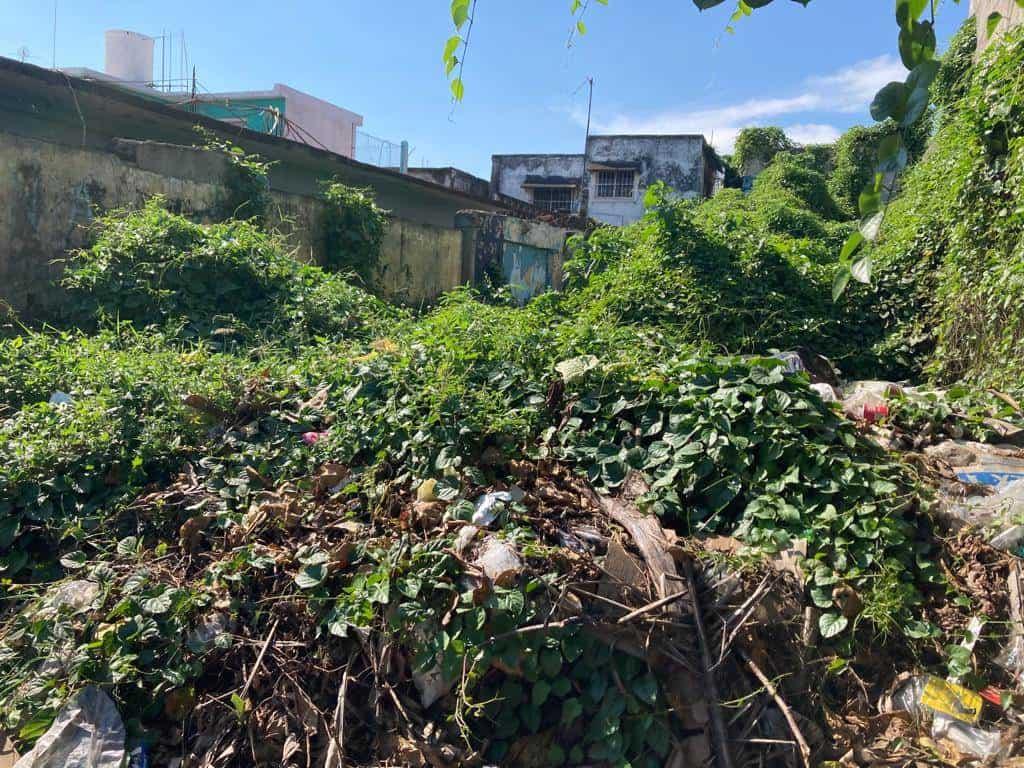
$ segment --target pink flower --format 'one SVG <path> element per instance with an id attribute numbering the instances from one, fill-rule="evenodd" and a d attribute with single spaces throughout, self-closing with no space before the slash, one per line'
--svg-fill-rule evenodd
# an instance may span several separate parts
<path id="1" fill-rule="evenodd" d="M 303 434 L 302 437 L 303 442 L 308 445 L 315 445 L 320 440 L 328 435 L 328 432 L 324 431 L 324 432 L 311 431 Z"/>

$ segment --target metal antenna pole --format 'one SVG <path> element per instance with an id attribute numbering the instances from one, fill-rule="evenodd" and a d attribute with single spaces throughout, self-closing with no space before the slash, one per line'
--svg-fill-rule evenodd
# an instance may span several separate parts
<path id="1" fill-rule="evenodd" d="M 591 120 L 594 78 L 592 76 L 587 78 L 589 88 L 588 101 L 588 108 L 586 128 L 586 133 L 583 157 L 583 174 L 581 179 L 580 202 L 580 215 L 586 219 L 589 203 L 589 186 L 590 176 L 587 165 L 587 156 L 589 144 Z"/>
<path id="2" fill-rule="evenodd" d="M 52 68 L 56 70 L 56 49 L 57 27 L 58 4 L 58 0 L 54 0 L 53 28 L 52 35 Z"/>
<path id="3" fill-rule="evenodd" d="M 593 77 L 588 77 L 589 92 L 588 99 L 588 109 L 586 131 L 586 140 L 589 141 L 591 121 L 592 102 L 593 94 L 593 85 L 594 81 Z"/>

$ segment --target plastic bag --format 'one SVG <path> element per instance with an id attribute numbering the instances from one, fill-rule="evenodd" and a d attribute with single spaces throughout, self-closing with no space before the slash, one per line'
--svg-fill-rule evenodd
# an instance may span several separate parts
<path id="1" fill-rule="evenodd" d="M 784 364 L 786 372 L 792 374 L 803 372 L 807 370 L 799 353 L 794 351 L 786 351 L 771 356 L 779 360 Z"/>
<path id="2" fill-rule="evenodd" d="M 831 385 L 826 383 L 816 383 L 811 385 L 811 389 L 818 393 L 821 397 L 823 401 L 828 403 L 833 402 L 840 402 L 839 392 Z"/>
<path id="3" fill-rule="evenodd" d="M 931 732 L 933 738 L 940 739 L 946 739 L 954 743 L 961 752 L 975 755 L 982 758 L 989 758 L 998 755 L 1002 749 L 1002 734 L 997 731 L 986 730 L 975 726 L 971 726 L 959 721 L 941 714 L 936 714 L 933 720 Z"/>
<path id="4" fill-rule="evenodd" d="M 1024 671 L 1024 636 L 1018 635 L 1014 635 L 1007 643 L 994 660 L 994 663 L 1006 670 L 1017 679 Z"/>
<path id="5" fill-rule="evenodd" d="M 845 414 L 851 419 L 873 423 L 888 416 L 889 410 L 885 397 L 869 390 L 863 390 L 854 393 L 845 399 L 842 406 Z"/>
<path id="6" fill-rule="evenodd" d="M 474 525 L 481 526 L 488 526 L 495 521 L 502 510 L 498 505 L 499 502 L 509 503 L 513 498 L 510 492 L 504 491 L 486 493 L 477 500 L 471 521 Z"/>
<path id="7" fill-rule="evenodd" d="M 976 725 L 981 713 L 982 699 L 980 695 L 963 687 L 931 675 L 918 675 L 907 680 L 891 697 L 892 709 L 910 712 L 923 720 L 931 719 L 931 736 L 937 739 L 946 739 L 954 743 L 960 751 L 984 758 L 998 755 L 1003 748 L 1001 732 L 981 728 Z"/>
<path id="8" fill-rule="evenodd" d="M 121 768 L 125 758 L 125 728 L 119 712 L 110 697 L 96 686 L 88 686 L 67 701 L 58 713 L 51 727 L 36 743 L 33 749 L 16 762 L 15 768 Z"/>

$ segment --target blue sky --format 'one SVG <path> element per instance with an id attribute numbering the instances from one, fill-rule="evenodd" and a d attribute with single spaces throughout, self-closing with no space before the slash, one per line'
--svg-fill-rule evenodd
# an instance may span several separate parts
<path id="1" fill-rule="evenodd" d="M 480 0 L 465 71 L 466 99 L 453 109 L 439 53 L 451 30 L 447 0 L 320 0 L 223 2 L 219 0 L 57 0 L 57 66 L 103 67 L 103 30 L 110 28 L 130 29 L 153 35 L 183 31 L 202 86 L 209 91 L 262 89 L 279 81 L 364 115 L 367 133 L 413 145 L 412 165 L 453 165 L 488 178 L 492 153 L 581 151 L 584 135 L 587 76 L 595 79 L 593 132 L 702 132 L 725 152 L 739 128 L 752 124 L 778 124 L 802 141 L 829 140 L 851 124 L 871 122 L 865 108 L 877 87 L 903 74 L 897 57 L 892 0 L 814 0 L 807 8 L 781 0 L 742 21 L 731 36 L 724 33 L 733 2 L 699 14 L 688 0 L 611 0 L 606 8 L 592 2 L 586 18 L 588 33 L 568 48 L 569 0 Z M 0 0 L 0 55 L 51 65 L 54 0 Z M 967 1 L 940 0 L 938 33 L 941 47 L 967 14 Z"/>

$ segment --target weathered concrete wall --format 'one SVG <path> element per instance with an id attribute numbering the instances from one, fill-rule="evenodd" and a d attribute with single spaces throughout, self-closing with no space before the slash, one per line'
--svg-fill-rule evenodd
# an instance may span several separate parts
<path id="1" fill-rule="evenodd" d="M 433 301 L 442 293 L 465 282 L 462 272 L 462 235 L 457 229 L 436 227 L 392 218 L 382 245 L 381 266 L 376 288 L 391 298 L 412 305 L 419 305 Z"/>
<path id="2" fill-rule="evenodd" d="M 407 171 L 408 175 L 428 181 L 470 195 L 487 198 L 490 194 L 490 186 L 488 181 L 453 167 L 410 167 Z"/>
<path id="3" fill-rule="evenodd" d="M 316 196 L 323 180 L 334 178 L 351 186 L 372 188 L 380 205 L 402 219 L 442 227 L 451 227 L 457 211 L 469 208 L 501 212 L 509 210 L 503 203 L 488 196 L 476 197 L 387 169 L 368 165 L 301 143 L 244 129 L 147 98 L 103 82 L 86 80 L 0 57 L 0 129 L 8 133 L 70 146 L 108 151 L 112 140 L 118 137 L 187 146 L 203 142 L 194 129 L 198 125 L 274 163 L 270 172 L 271 187 L 279 192 Z"/>
<path id="4" fill-rule="evenodd" d="M 522 302 L 547 290 L 560 290 L 562 285 L 565 242 L 572 230 L 542 222 L 476 211 L 465 211 L 456 216 L 456 226 L 462 230 L 462 271 L 465 281 L 477 283 L 488 280 L 511 285 L 514 296 Z"/>
<path id="5" fill-rule="evenodd" d="M 86 242 L 85 227 L 97 210 L 137 206 L 154 194 L 164 194 L 170 206 L 198 219 L 213 216 L 224 168 L 222 160 L 191 146 L 202 141 L 193 129 L 198 125 L 273 163 L 270 172 L 272 203 L 268 219 L 283 232 L 298 258 L 318 261 L 321 181 L 334 179 L 355 187 L 369 187 L 392 218 L 383 251 L 379 290 L 412 304 L 434 299 L 443 291 L 468 281 L 459 234 L 453 227 L 456 213 L 467 208 L 532 215 L 532 208 L 496 195 L 478 196 L 377 167 L 296 142 L 239 128 L 149 99 L 103 82 L 85 80 L 0 57 L 0 299 L 10 303 L 29 320 L 58 295 L 48 284 L 59 275 L 60 265 L 49 263 Z"/>
<path id="6" fill-rule="evenodd" d="M 1001 13 L 1002 19 L 994 32 L 994 36 L 998 36 L 1007 30 L 1024 22 L 1024 7 L 1020 6 L 1015 0 L 971 0 L 970 7 L 970 13 L 975 17 L 977 26 L 978 50 L 984 50 L 991 41 L 988 34 L 987 21 L 992 13 Z"/>
<path id="7" fill-rule="evenodd" d="M 215 218 L 225 164 L 220 155 L 193 148 L 152 142 L 115 140 L 109 152 L 77 148 L 0 132 L 0 298 L 27 320 L 44 313 L 60 295 L 52 283 L 59 278 L 67 252 L 87 245 L 89 224 L 97 213 L 118 208 L 138 208 L 153 195 L 164 195 L 171 209 L 200 220 Z M 379 282 L 373 287 L 390 298 L 415 304 L 427 302 L 463 282 L 460 232 L 452 227 L 442 227 L 392 216 L 382 249 Z M 323 204 L 314 196 L 272 190 L 268 216 L 270 227 L 281 233 L 297 258 L 315 263 L 321 260 L 319 224 Z"/>
<path id="8" fill-rule="evenodd" d="M 154 194 L 165 194 L 174 209 L 189 215 L 199 215 L 215 206 L 219 189 L 214 184 L 163 175 L 129 164 L 116 154 L 69 148 L 56 144 L 0 134 L 0 298 L 25 317 L 31 318 L 46 309 L 56 295 L 51 283 L 58 278 L 63 268 L 60 262 L 69 251 L 84 246 L 87 241 L 87 227 L 94 217 L 94 211 L 122 207 L 137 207 Z"/>
<path id="9" fill-rule="evenodd" d="M 532 197 L 528 185 L 527 177 L 556 177 L 574 181 L 578 185 L 584 174 L 584 156 L 580 154 L 573 155 L 535 154 L 516 154 L 512 155 L 492 155 L 491 193 L 504 195 L 527 202 L 532 202 Z"/>
<path id="10" fill-rule="evenodd" d="M 570 232 L 563 228 L 538 222 L 503 216 L 504 224 L 503 230 L 505 242 L 524 245 L 547 252 L 547 285 L 540 286 L 541 290 L 531 291 L 530 296 L 544 289 L 560 290 L 562 286 L 565 241 Z"/>
<path id="11" fill-rule="evenodd" d="M 643 214 L 643 198 L 648 187 L 658 181 L 663 181 L 684 198 L 696 198 L 704 195 L 705 168 L 704 163 L 704 141 L 702 136 L 591 136 L 587 145 L 587 159 L 590 172 L 588 213 L 592 218 L 611 224 L 623 224 L 638 220 Z M 624 162 L 637 163 L 637 176 L 633 195 L 628 198 L 602 198 L 597 196 L 597 170 L 591 166 Z"/>
<path id="12" fill-rule="evenodd" d="M 648 186 L 662 180 L 684 198 L 705 197 L 713 193 L 716 181 L 716 169 L 709 159 L 712 153 L 701 135 L 653 136 L 611 136 L 590 136 L 585 155 L 492 155 L 491 195 L 500 194 L 526 201 L 532 200 L 532 188 L 539 185 L 575 185 L 579 199 L 586 207 L 586 213 L 596 220 L 615 225 L 629 224 L 643 215 L 643 200 Z M 611 198 L 597 196 L 598 174 L 603 170 L 631 170 L 636 174 L 631 194 Z"/>

